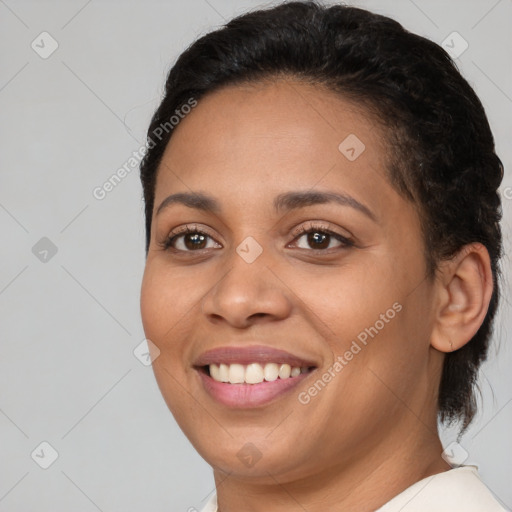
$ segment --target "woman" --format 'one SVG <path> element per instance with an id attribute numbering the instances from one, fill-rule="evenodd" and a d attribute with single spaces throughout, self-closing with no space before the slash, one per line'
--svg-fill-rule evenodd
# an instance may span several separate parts
<path id="1" fill-rule="evenodd" d="M 291 2 L 243 15 L 195 42 L 182 54 L 168 75 L 165 96 L 148 129 L 148 150 L 141 167 L 146 212 L 146 264 L 141 293 L 142 321 L 153 352 L 155 378 L 174 417 L 197 451 L 213 467 L 217 491 L 204 511 L 342 511 L 504 511 L 472 466 L 453 468 L 444 458 L 436 420 L 468 427 L 475 413 L 474 386 L 478 368 L 486 356 L 499 295 L 498 280 L 501 245 L 499 188 L 503 173 L 483 106 L 442 48 L 405 30 L 396 21 L 347 5 L 326 7 L 310 2 Z"/>

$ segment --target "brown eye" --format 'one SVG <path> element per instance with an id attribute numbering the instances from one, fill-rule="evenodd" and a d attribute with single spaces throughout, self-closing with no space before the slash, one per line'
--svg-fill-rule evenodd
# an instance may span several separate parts
<path id="1" fill-rule="evenodd" d="M 315 231 L 307 234 L 307 241 L 310 247 L 316 249 L 324 249 L 328 248 L 331 236 L 330 234 L 318 232 L 319 231 Z"/>
<path id="2" fill-rule="evenodd" d="M 205 242 L 208 237 L 200 233 L 188 233 L 183 236 L 183 244 L 188 250 L 203 249 L 205 248 Z"/>
<path id="3" fill-rule="evenodd" d="M 166 239 L 162 245 L 163 249 L 171 249 L 177 252 L 194 252 L 214 247 L 215 248 L 221 247 L 209 234 L 197 228 L 186 226 L 185 228 L 180 230 L 178 233 L 174 232 Z"/>
<path id="4" fill-rule="evenodd" d="M 308 228 L 301 228 L 298 235 L 294 240 L 296 240 L 295 245 L 296 246 L 301 249 L 309 249 L 325 251 L 326 249 L 341 248 L 349 247 L 354 245 L 350 240 L 343 236 L 323 227 L 313 227 Z M 301 238 L 305 241 L 300 242 Z"/>

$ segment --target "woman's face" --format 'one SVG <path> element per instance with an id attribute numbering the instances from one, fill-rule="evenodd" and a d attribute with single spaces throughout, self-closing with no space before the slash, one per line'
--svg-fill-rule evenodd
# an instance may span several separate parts
<path id="1" fill-rule="evenodd" d="M 181 428 L 201 455 L 214 467 L 234 475 L 284 482 L 355 462 L 370 452 L 384 456 L 407 448 L 406 438 L 435 431 L 436 392 L 442 359 L 431 347 L 433 284 L 427 279 L 420 224 L 414 207 L 397 193 L 385 176 L 386 142 L 379 127 L 361 109 L 322 88 L 290 81 L 228 87 L 204 97 L 175 129 L 158 171 L 150 245 L 141 292 L 141 313 L 146 336 L 155 346 L 153 367 L 161 392 Z M 179 232 L 188 226 L 192 233 Z"/>

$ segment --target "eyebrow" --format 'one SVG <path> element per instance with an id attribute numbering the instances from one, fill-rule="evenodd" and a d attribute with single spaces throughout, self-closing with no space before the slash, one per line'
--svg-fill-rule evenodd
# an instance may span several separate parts
<path id="1" fill-rule="evenodd" d="M 164 199 L 156 211 L 156 216 L 163 210 L 173 204 L 182 204 L 190 208 L 197 209 L 208 212 L 216 213 L 216 214 L 221 212 L 221 208 L 219 203 L 215 198 L 199 192 L 195 192 L 191 193 L 179 193 L 173 194 Z"/>
<path id="2" fill-rule="evenodd" d="M 295 209 L 301 208 L 316 204 L 335 203 L 354 208 L 367 216 L 374 221 L 378 221 L 373 212 L 366 206 L 348 194 L 330 192 L 308 191 L 297 191 L 284 193 L 277 196 L 274 201 L 274 207 L 277 212 L 281 210 L 288 211 Z"/>
<path id="3" fill-rule="evenodd" d="M 374 221 L 377 221 L 375 214 L 366 206 L 348 194 L 330 192 L 308 191 L 293 191 L 280 194 L 274 200 L 273 205 L 276 212 L 293 210 L 317 204 L 335 203 L 354 208 Z M 187 207 L 217 214 L 221 213 L 222 209 L 219 202 L 214 198 L 203 193 L 197 192 L 190 193 L 179 193 L 173 194 L 164 199 L 157 209 L 156 216 L 163 210 L 173 204 L 181 204 Z"/>

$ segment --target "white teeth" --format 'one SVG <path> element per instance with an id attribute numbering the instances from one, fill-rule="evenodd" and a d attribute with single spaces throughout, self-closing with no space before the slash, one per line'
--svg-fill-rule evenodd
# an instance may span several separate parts
<path id="1" fill-rule="evenodd" d="M 290 377 L 291 371 L 291 366 L 288 364 L 281 364 L 280 368 L 279 369 L 279 377 L 283 379 L 283 378 L 287 378 Z"/>
<path id="2" fill-rule="evenodd" d="M 261 365 L 256 363 L 251 363 L 253 364 L 248 365 L 245 371 L 245 382 L 251 384 L 255 384 L 263 382 L 264 378 L 266 378 L 264 371 Z"/>
<path id="3" fill-rule="evenodd" d="M 292 377 L 296 377 L 302 373 L 308 373 L 308 367 L 292 367 L 288 364 L 267 363 L 263 366 L 258 363 L 252 363 L 246 366 L 239 364 L 209 364 L 210 375 L 215 381 L 222 382 L 228 382 L 232 384 L 246 383 L 249 384 L 257 384 L 266 381 L 274 381 L 278 379 L 286 379 Z"/>
<path id="4" fill-rule="evenodd" d="M 277 379 L 279 374 L 279 368 L 277 364 L 275 363 L 270 363 L 266 364 L 263 371 L 264 373 L 264 377 L 266 381 L 273 381 Z"/>
<path id="5" fill-rule="evenodd" d="M 301 371 L 300 367 L 293 367 L 291 370 L 291 377 L 295 377 L 299 375 L 301 372 Z"/>
<path id="6" fill-rule="evenodd" d="M 244 382 L 245 374 L 245 369 L 243 365 L 239 364 L 232 364 L 230 365 L 229 366 L 229 382 L 232 384 L 238 383 L 242 383 Z"/>
<path id="7" fill-rule="evenodd" d="M 220 371 L 219 366 L 215 364 L 211 364 L 209 367 L 211 377 L 215 380 L 217 381 L 221 381 L 220 376 Z"/>
<path id="8" fill-rule="evenodd" d="M 220 364 L 219 367 L 219 373 L 220 381 L 223 382 L 228 382 L 229 380 L 229 366 L 225 364 Z"/>

